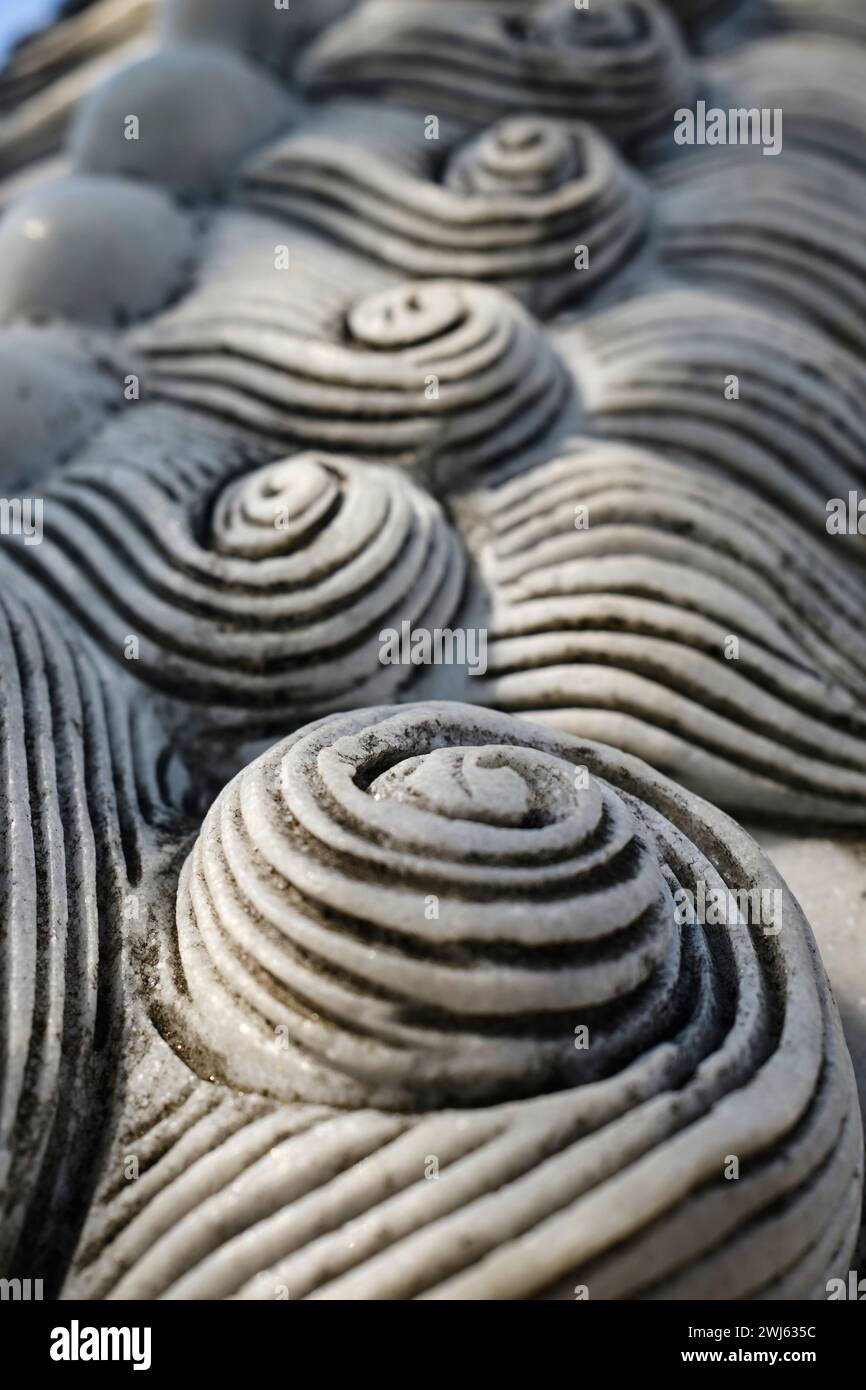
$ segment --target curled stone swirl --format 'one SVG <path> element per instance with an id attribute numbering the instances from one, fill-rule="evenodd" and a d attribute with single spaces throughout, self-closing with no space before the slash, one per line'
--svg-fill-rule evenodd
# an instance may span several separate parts
<path id="1" fill-rule="evenodd" d="M 429 725 L 409 712 L 368 728 L 357 718 L 329 724 L 268 755 L 230 785 L 210 815 L 183 879 L 179 901 L 180 956 L 193 1004 L 203 1007 L 202 1032 L 235 1082 L 283 1097 L 413 1110 L 447 1103 L 478 1104 L 576 1083 L 587 1070 L 567 1021 L 578 1008 L 618 1014 L 604 1053 L 611 1058 L 640 1027 L 640 1004 L 650 992 L 661 1010 L 670 1002 L 675 955 L 668 889 L 629 811 L 604 785 L 593 781 L 577 791 L 573 768 L 532 747 L 476 743 L 472 729 L 466 746 L 442 746 L 449 719 L 445 708 Z M 275 1028 L 287 1030 L 289 1051 L 274 1049 Z M 229 925 L 220 914 L 219 903 L 232 903 Z M 433 894 L 436 919 L 426 918 Z"/>
<path id="2" fill-rule="evenodd" d="M 493 463 L 538 440 L 554 426 L 573 391 L 571 381 L 540 328 L 512 297 L 493 287 L 439 280 L 399 285 L 346 303 L 344 340 L 304 337 L 273 321 L 260 326 L 248 322 L 243 313 L 218 315 L 208 308 L 178 313 L 143 330 L 138 342 L 150 360 L 153 386 L 159 394 L 175 401 L 189 401 L 255 429 L 296 443 L 394 462 L 414 472 L 436 490 L 466 482 Z"/>
<path id="3" fill-rule="evenodd" d="M 694 82 L 691 65 L 671 16 L 652 0 L 613 0 L 603 8 L 576 12 L 571 0 L 561 0 L 521 15 L 487 14 L 470 4 L 406 3 L 402 0 L 369 0 L 327 31 L 307 53 L 300 67 L 301 79 L 313 93 L 341 90 L 385 94 L 395 102 L 451 113 L 476 125 L 529 109 L 539 114 L 590 121 L 614 139 L 628 141 L 672 116 L 675 109 L 691 98 Z"/>
<path id="4" fill-rule="evenodd" d="M 281 217 L 296 218 L 407 274 L 438 278 L 450 276 L 502 283 L 540 312 L 592 291 L 627 260 L 644 236 L 648 212 L 646 191 L 608 142 L 587 125 L 539 116 L 505 116 L 479 135 L 456 143 L 440 176 L 417 116 L 378 118 L 379 147 L 359 149 L 352 139 L 351 109 L 340 108 L 319 118 L 317 130 L 293 135 L 255 157 L 244 169 L 245 200 Z M 585 265 L 575 272 L 576 246 L 586 246 Z"/>
<path id="5" fill-rule="evenodd" d="M 333 716 L 279 744 L 229 785 L 210 811 L 179 883 L 176 932 L 165 937 L 159 1019 L 174 1048 L 209 1080 L 208 1116 L 187 1086 L 156 1143 L 175 1133 L 178 1155 L 156 1165 L 133 1205 L 120 1193 L 105 1210 L 113 1238 L 82 1258 L 66 1290 L 120 1298 L 274 1298 L 286 1287 L 294 1298 L 570 1298 L 578 1282 L 598 1297 L 823 1297 L 827 1277 L 849 1267 L 862 1169 L 862 1137 L 853 1079 L 829 989 L 800 910 L 754 842 L 727 817 L 625 754 L 474 707 L 437 703 Z M 768 935 L 734 914 L 723 927 L 678 925 L 673 902 L 699 884 L 779 894 L 778 933 Z M 724 1180 L 729 1154 L 739 1155 L 739 1182 Z M 422 1182 L 432 1154 L 444 1181 Z M 580 1026 L 588 1028 L 589 1047 L 573 1046 Z"/>
<path id="6" fill-rule="evenodd" d="M 395 693 L 410 678 L 412 667 L 380 664 L 379 631 L 406 622 L 423 628 L 447 626 L 461 598 L 466 573 L 461 545 L 436 503 L 399 472 L 332 455 L 308 451 L 216 483 L 210 513 L 201 507 L 207 474 L 191 468 L 184 482 L 170 464 L 152 477 L 131 476 L 116 467 L 78 464 L 65 482 L 55 484 L 46 497 L 46 545 L 15 553 L 41 583 L 47 584 L 107 652 L 122 661 L 127 633 L 135 633 L 139 643 L 135 674 L 165 693 L 200 707 L 200 714 L 248 727 L 295 719 L 302 711 L 325 710 Z"/>

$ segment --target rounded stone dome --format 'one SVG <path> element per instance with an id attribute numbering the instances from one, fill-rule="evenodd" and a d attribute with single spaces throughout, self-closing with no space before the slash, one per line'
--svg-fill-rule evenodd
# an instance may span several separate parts
<path id="1" fill-rule="evenodd" d="M 185 195 L 209 195 L 229 184 L 236 166 L 255 146 L 290 125 L 297 108 L 292 98 L 267 76 L 239 56 L 210 45 L 190 45 L 157 52 L 115 73 L 84 99 L 78 107 L 69 137 L 69 151 L 76 168 L 82 172 L 131 176 L 159 184 Z"/>
<path id="2" fill-rule="evenodd" d="M 12 205 L 0 222 L 0 319 L 33 318 L 62 318 L 105 326 L 116 326 L 161 309 L 184 284 L 193 258 L 194 238 L 189 220 L 159 191 L 124 179 L 78 175 L 39 186 Z"/>
<path id="3" fill-rule="evenodd" d="M 120 371 L 114 378 L 105 360 L 94 355 L 88 340 L 62 329 L 18 324 L 0 330 L 0 413 L 4 440 L 0 456 L 0 492 L 6 496 L 28 488 L 70 457 L 98 427 L 113 406 L 122 400 L 123 379 Z"/>

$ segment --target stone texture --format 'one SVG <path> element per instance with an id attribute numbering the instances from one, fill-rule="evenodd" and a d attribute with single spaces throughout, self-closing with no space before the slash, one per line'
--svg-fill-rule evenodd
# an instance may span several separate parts
<path id="1" fill-rule="evenodd" d="M 334 716 L 277 745 L 229 786 L 211 810 L 180 878 L 176 926 L 166 919 L 153 1001 L 162 1033 L 215 1095 L 206 1121 L 190 1090 L 164 1110 L 171 1089 L 168 1053 L 152 1052 L 141 1129 L 161 1126 L 168 1159 L 155 1164 L 134 1207 L 114 1179 L 93 1212 L 112 1238 L 84 1242 L 66 1296 L 230 1297 L 423 1298 L 571 1297 L 581 1283 L 596 1297 L 810 1297 L 849 1265 L 861 1195 L 862 1137 L 850 1063 L 806 920 L 757 845 L 732 821 L 628 756 L 473 707 L 442 703 Z M 777 935 L 741 926 L 678 928 L 671 895 L 701 879 L 732 888 L 780 889 L 785 901 Z M 738 1183 L 723 1177 L 732 1153 L 743 1165 Z M 590 1028 L 589 1048 L 574 1047 L 578 1025 Z M 423 1182 L 432 1155 L 443 1181 Z M 232 1103 L 225 1083 L 247 1094 Z"/>
<path id="2" fill-rule="evenodd" d="M 0 338 L 0 415 L 3 421 L 3 448 L 0 457 L 0 487 L 5 497 L 32 496 L 34 486 L 72 455 L 99 428 L 122 397 L 122 374 L 115 374 L 104 345 L 76 331 L 19 324 L 5 329 Z"/>
<path id="3" fill-rule="evenodd" d="M 293 0 L 289 10 L 233 0 L 91 0 L 17 48 L 0 76 L 0 998 L 0 1275 L 44 1278 L 48 1296 L 74 1298 L 564 1298 L 585 1284 L 591 1297 L 820 1299 L 856 1263 L 864 1141 L 851 1059 L 866 1095 L 863 838 L 866 754 L 863 536 L 827 534 L 826 502 L 864 490 L 864 27 L 856 0 L 623 0 L 579 12 L 569 0 Z M 673 113 L 697 101 L 784 108 L 784 152 L 676 145 Z M 382 661 L 382 640 L 403 630 L 485 636 L 484 674 L 465 661 Z M 37 545 L 12 524 L 22 499 L 45 507 Z M 721 893 L 724 915 L 683 918 L 681 898 Z"/>
<path id="4" fill-rule="evenodd" d="M 297 118 L 297 104 L 279 86 L 239 57 L 215 47 L 190 45 L 161 50 L 117 72 L 84 99 L 78 107 L 69 136 L 69 150 L 76 167 L 84 173 L 128 176 L 148 180 L 185 196 L 214 194 L 227 187 L 236 166 L 248 152 Z M 126 124 L 130 115 L 139 121 L 138 134 L 130 137 Z"/>
<path id="5" fill-rule="evenodd" d="M 162 308 L 186 286 L 192 267 L 195 241 L 192 225 L 160 192 L 125 180 L 79 176 L 42 184 L 29 195 L 18 199 L 0 223 L 0 316 L 3 320 L 64 318 L 105 327 L 116 327 Z"/>
<path id="6" fill-rule="evenodd" d="M 622 445 L 584 441 L 569 454 L 467 500 L 471 542 L 490 592 L 488 676 L 474 690 L 477 698 L 566 730 L 606 740 L 676 774 L 694 789 L 745 815 L 756 812 L 827 825 L 862 825 L 866 816 L 866 650 L 864 573 L 858 566 L 845 570 L 778 508 L 759 503 L 745 490 Z"/>

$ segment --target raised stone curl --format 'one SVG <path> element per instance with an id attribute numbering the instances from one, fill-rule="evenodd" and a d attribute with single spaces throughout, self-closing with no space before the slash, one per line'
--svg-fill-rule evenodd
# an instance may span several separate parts
<path id="1" fill-rule="evenodd" d="M 273 436 L 289 437 L 293 442 L 398 463 L 438 490 L 464 484 L 494 462 L 538 441 L 555 423 L 573 391 L 570 380 L 539 326 L 511 296 L 491 287 L 450 280 L 401 284 L 346 303 L 344 334 L 312 339 L 272 321 L 258 326 L 230 306 L 218 315 L 209 304 L 192 305 L 145 329 L 136 340 L 149 357 L 153 388 L 168 399 L 191 402 Z"/>
<path id="2" fill-rule="evenodd" d="M 421 628 L 447 627 L 461 599 L 465 578 L 464 551 L 437 503 L 399 472 L 339 456 L 309 451 L 266 465 L 209 488 L 205 469 L 189 463 L 182 477 L 172 461 L 149 476 L 114 466 L 81 463 L 46 495 L 46 545 L 14 553 L 115 660 L 124 662 L 127 633 L 137 636 L 136 658 L 126 669 L 152 686 L 198 708 L 197 728 L 226 724 L 236 731 L 296 722 L 308 715 L 374 698 L 396 698 L 412 669 L 380 662 L 380 631 L 407 622 Z"/>
<path id="3" fill-rule="evenodd" d="M 506 116 L 474 138 L 455 142 L 441 174 L 434 156 L 436 142 L 426 141 L 418 117 L 405 113 L 376 113 L 339 103 L 318 116 L 314 128 L 292 135 L 256 156 L 243 170 L 246 201 L 285 218 L 295 218 L 406 274 L 438 278 L 453 276 L 504 285 L 541 314 L 592 291 L 627 261 L 645 235 L 648 210 L 647 191 L 609 143 L 588 125 L 532 115 Z M 359 149 L 355 134 L 359 119 L 366 125 L 370 141 Z M 575 269 L 578 247 L 586 247 L 579 273 Z"/>
<path id="4" fill-rule="evenodd" d="M 91 1286 L 119 1297 L 272 1297 L 283 1286 L 296 1298 L 569 1298 L 580 1284 L 595 1297 L 824 1297 L 827 1278 L 849 1268 L 860 1201 L 862 1137 L 853 1076 L 830 993 L 802 912 L 753 840 L 726 816 L 627 755 L 473 707 L 437 703 L 333 716 L 276 746 L 228 786 L 208 815 L 179 885 L 176 932 L 165 936 L 157 1012 L 162 1032 L 212 1088 L 222 1080 L 249 1094 L 189 1169 L 161 1191 L 158 1168 L 130 1219 L 109 1218 L 114 1237 L 86 1273 Z M 773 896 L 772 931 L 736 908 L 719 923 L 684 924 L 674 904 L 712 892 Z M 433 1157 L 442 1182 L 422 1181 Z M 280 1102 L 250 1108 L 255 1092 Z"/>
<path id="5" fill-rule="evenodd" d="M 392 101 L 452 114 L 477 125 L 526 110 L 545 115 L 590 121 L 614 139 L 627 141 L 660 124 L 691 99 L 695 78 L 674 21 L 663 6 L 650 0 L 612 0 L 601 10 L 576 11 L 572 0 L 559 0 L 527 14 L 485 13 L 477 5 L 411 0 L 369 0 L 325 32 L 306 54 L 300 69 L 302 80 L 314 92 L 338 90 L 386 94 Z"/>

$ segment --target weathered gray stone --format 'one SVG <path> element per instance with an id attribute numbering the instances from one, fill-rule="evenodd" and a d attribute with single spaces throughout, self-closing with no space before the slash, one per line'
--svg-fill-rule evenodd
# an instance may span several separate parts
<path id="1" fill-rule="evenodd" d="M 43 184 L 14 204 L 0 223 L 0 320 L 60 318 L 114 328 L 162 308 L 179 293 L 191 274 L 195 241 L 191 222 L 159 191 L 126 180 L 77 176 Z"/>
<path id="2" fill-rule="evenodd" d="M 235 167 L 250 151 L 297 119 L 298 103 L 278 85 L 240 57 L 208 44 L 161 50 L 117 72 L 80 102 L 69 134 L 68 147 L 73 164 L 82 172 L 142 178 L 184 195 L 210 195 L 221 191 L 230 183 Z M 131 117 L 139 123 L 137 128 L 127 126 Z"/>
<path id="3" fill-rule="evenodd" d="M 180 1096 L 169 1052 L 154 1041 L 145 1055 L 146 1088 L 134 1108 L 138 1130 L 159 1131 L 167 1162 L 154 1162 L 133 1206 L 113 1176 L 98 1199 L 65 1295 L 128 1298 L 302 1297 L 423 1298 L 571 1297 L 580 1283 L 595 1297 L 822 1297 L 826 1279 L 848 1272 L 862 1183 L 862 1135 L 853 1077 L 832 999 L 805 918 L 756 844 L 735 823 L 630 757 L 467 705 L 432 704 L 330 717 L 278 745 L 234 780 L 212 808 L 180 877 L 176 925 L 163 912 L 158 985 L 151 999 L 161 1034 L 203 1080 Z M 777 891 L 784 900 L 775 935 L 751 925 L 678 927 L 672 895 L 703 880 L 724 889 Z M 137 1146 L 120 1135 L 108 1173 Z M 424 1183 L 432 1156 L 444 1181 Z M 736 1183 L 724 1176 L 733 1155 L 741 1165 Z M 588 1027 L 588 1047 L 575 1046 L 579 1027 Z M 204 1090 L 217 1105 L 203 1118 Z"/>
<path id="4" fill-rule="evenodd" d="M 287 10 L 256 0 L 95 0 L 17 48 L 0 79 L 0 1276 L 43 1276 L 49 1298 L 574 1298 L 820 1298 L 854 1263 L 863 1183 L 862 1121 L 852 1068 L 864 1069 L 863 883 L 848 835 L 864 826 L 866 747 L 863 535 L 827 533 L 827 501 L 864 491 L 864 23 L 855 0 L 612 0 L 580 10 L 569 0 L 294 0 Z M 784 108 L 784 152 L 678 145 L 674 113 L 698 100 Z M 771 857 L 715 804 L 753 819 Z M 469 635 L 484 639 L 482 661 L 453 658 Z M 40 507 L 38 538 L 17 524 L 24 505 Z M 838 1013 L 806 917 L 812 918 L 839 1001 Z"/>
<path id="5" fill-rule="evenodd" d="M 3 440 L 0 452 L 0 491 L 6 497 L 34 497 L 34 487 L 85 443 L 122 399 L 123 377 L 111 367 L 104 344 L 59 327 L 36 327 L 20 324 L 0 331 L 0 416 L 3 426 Z"/>
<path id="6" fill-rule="evenodd" d="M 722 479 L 622 445 L 582 441 L 563 457 L 467 500 L 471 544 L 490 592 L 488 678 L 473 683 L 475 698 L 579 734 L 603 739 L 648 760 L 741 816 L 759 813 L 829 826 L 866 825 L 866 576 L 860 566 L 847 566 L 781 511 Z"/>

